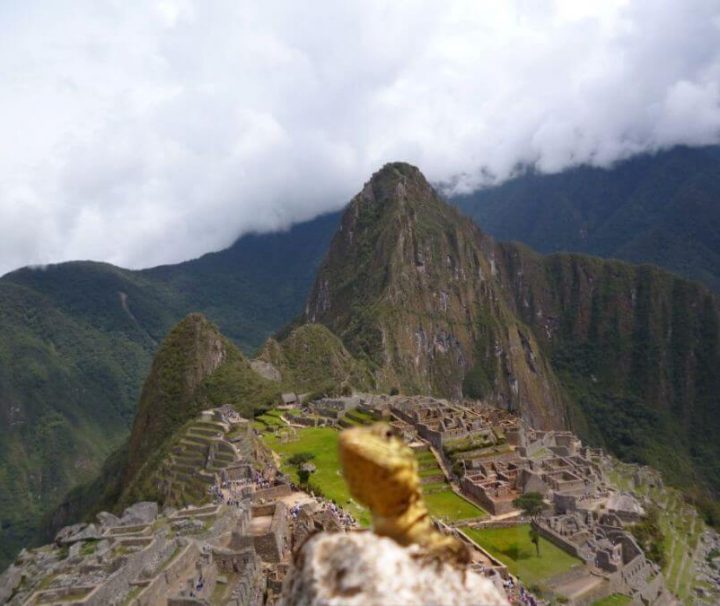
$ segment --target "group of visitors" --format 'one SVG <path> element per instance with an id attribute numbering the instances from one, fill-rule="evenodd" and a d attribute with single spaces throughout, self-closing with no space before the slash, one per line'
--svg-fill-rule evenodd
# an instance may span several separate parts
<path id="1" fill-rule="evenodd" d="M 253 480 L 256 489 L 263 489 L 272 487 L 271 481 L 267 479 L 259 472 L 255 470 Z"/>
<path id="2" fill-rule="evenodd" d="M 344 528 L 352 527 L 356 526 L 356 520 L 348 513 L 332 501 L 323 500 L 322 502 L 323 510 L 330 513 L 340 526 Z"/>
<path id="3" fill-rule="evenodd" d="M 508 577 L 503 583 L 507 595 L 511 603 L 526 606 L 541 606 L 537 599 L 520 584 L 515 582 L 512 577 Z"/>
<path id="4" fill-rule="evenodd" d="M 253 486 L 255 490 L 270 488 L 273 483 L 258 472 L 254 472 L 252 479 L 228 480 L 214 484 L 208 488 L 208 492 L 216 503 L 222 503 L 228 505 L 234 505 L 238 506 L 247 494 L 247 488 Z"/>

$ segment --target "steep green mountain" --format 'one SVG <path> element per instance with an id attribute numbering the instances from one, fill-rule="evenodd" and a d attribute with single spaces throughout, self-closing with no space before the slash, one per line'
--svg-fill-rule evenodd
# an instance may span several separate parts
<path id="1" fill-rule="evenodd" d="M 520 245 L 501 244 L 498 259 L 500 276 L 520 318 L 530 325 L 575 408 L 575 428 L 594 444 L 603 445 L 626 461 L 647 463 L 662 470 L 666 477 L 703 505 L 706 512 L 718 513 L 717 500 L 720 495 L 720 443 L 716 438 L 720 429 L 720 312 L 720 299 L 706 288 L 651 266 L 638 266 L 579 255 L 557 254 L 543 257 Z"/>
<path id="2" fill-rule="evenodd" d="M 81 518 L 91 518 L 98 510 L 118 511 L 136 501 L 149 499 L 163 501 L 156 488 L 157 476 L 171 446 L 201 411 L 228 403 L 247 419 L 277 403 L 283 391 L 305 392 L 320 395 L 337 395 L 344 390 L 371 388 L 371 377 L 362 363 L 353 359 L 336 336 L 321 325 L 301 326 L 293 330 L 281 341 L 269 338 L 257 360 L 248 360 L 203 314 L 192 313 L 177 324 L 159 347 L 143 387 L 130 437 L 109 456 L 100 473 L 92 480 L 73 489 L 45 521 L 48 537 L 58 528 Z"/>
<path id="3" fill-rule="evenodd" d="M 77 268 L 76 274 L 92 283 L 97 276 L 106 279 L 108 298 L 114 304 L 103 317 L 69 313 L 46 296 L 26 286 L 4 280 L 0 284 L 0 564 L 13 554 L 16 548 L 29 540 L 40 517 L 49 505 L 56 503 L 73 484 L 93 476 L 101 462 L 126 434 L 137 399 L 139 378 L 145 373 L 155 346 L 154 337 L 123 312 L 120 293 L 129 293 L 139 316 L 151 311 L 157 302 L 150 296 L 145 296 L 141 280 L 127 279 L 113 268 L 87 265 Z M 101 310 L 107 301 L 80 299 L 81 306 L 95 304 Z"/>
<path id="4" fill-rule="evenodd" d="M 605 446 L 627 460 L 654 464 L 710 511 L 720 491 L 720 443 L 715 438 L 720 430 L 720 301 L 707 288 L 655 268 L 571 254 L 540 255 L 521 245 L 496 242 L 440 199 L 415 167 L 391 163 L 378 172 L 349 205 L 307 301 L 304 320 L 324 324 L 340 337 L 354 357 L 367 360 L 381 390 L 396 387 L 405 392 L 480 397 L 517 410 L 536 426 L 571 426 L 592 443 Z"/>
<path id="5" fill-rule="evenodd" d="M 280 234 L 244 236 L 229 249 L 182 264 L 132 272 L 107 264 L 88 262 L 63 263 L 42 269 L 25 268 L 0 277 L 0 569 L 21 545 L 29 543 L 43 513 L 55 506 L 70 488 L 95 476 L 105 457 L 126 439 L 135 414 L 140 390 L 157 347 L 174 324 L 193 311 L 202 311 L 248 353 L 259 347 L 268 336 L 299 313 L 318 264 L 338 220 L 338 215 L 326 215 Z"/>
<path id="6" fill-rule="evenodd" d="M 218 329 L 201 314 L 191 314 L 174 327 L 159 349 L 143 388 L 129 440 L 127 462 L 123 471 L 121 501 L 125 503 L 153 496 L 154 487 L 146 485 L 144 480 L 151 475 L 148 471 L 157 466 L 163 457 L 165 444 L 182 425 L 195 417 L 203 410 L 228 403 L 250 419 L 256 409 L 269 406 L 278 401 L 281 391 L 281 383 L 268 380 L 254 371 L 250 363 L 232 343 L 221 335 Z"/>
<path id="7" fill-rule="evenodd" d="M 366 364 L 353 358 L 339 338 L 324 326 L 319 324 L 304 324 L 294 328 L 279 341 L 274 338 L 268 339 L 258 357 L 258 361 L 268 363 L 279 372 L 283 383 L 299 393 L 314 396 L 324 394 L 337 394 L 355 389 L 369 391 L 375 388 L 374 380 Z"/>
<path id="8" fill-rule="evenodd" d="M 634 157 L 609 169 L 582 167 L 551 175 L 526 174 L 501 185 L 454 199 L 453 203 L 499 240 L 520 240 L 541 252 L 575 251 L 634 262 L 650 262 L 690 278 L 702 281 L 713 290 L 720 291 L 720 145 L 701 148 L 679 147 L 652 155 Z"/>
<path id="9" fill-rule="evenodd" d="M 565 422 L 565 408 L 557 380 L 540 353 L 534 334 L 513 315 L 496 275 L 495 242 L 441 199 L 415 167 L 398 163 L 384 166 L 350 203 L 319 272 L 306 306 L 305 321 L 325 324 L 339 336 L 354 356 L 367 360 L 375 374 L 380 389 L 458 397 L 465 391 L 523 412 L 536 427 L 562 426 Z"/>

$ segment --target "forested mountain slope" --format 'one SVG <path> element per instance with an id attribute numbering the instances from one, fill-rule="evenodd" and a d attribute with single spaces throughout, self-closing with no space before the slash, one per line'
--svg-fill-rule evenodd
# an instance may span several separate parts
<path id="1" fill-rule="evenodd" d="M 43 513 L 56 504 L 71 487 L 94 476 L 106 456 L 126 438 L 135 414 L 141 386 L 147 374 L 156 348 L 174 324 L 192 311 L 202 311 L 248 354 L 259 348 L 268 336 L 299 313 L 319 261 L 337 224 L 338 215 L 326 215 L 278 234 L 244 236 L 230 248 L 193 261 L 141 271 L 130 271 L 107 264 L 90 262 L 61 263 L 41 269 L 25 268 L 0 277 L 0 568 L 20 545 L 28 543 Z"/>
<path id="2" fill-rule="evenodd" d="M 636 263 L 653 263 L 684 276 L 701 281 L 714 290 L 720 290 L 720 146 L 697 148 L 678 147 L 652 155 L 637 156 L 607 169 L 581 167 L 551 175 L 527 174 L 495 187 L 455 198 L 453 203 L 499 240 L 518 240 L 541 252 L 573 251 L 621 259 Z"/>

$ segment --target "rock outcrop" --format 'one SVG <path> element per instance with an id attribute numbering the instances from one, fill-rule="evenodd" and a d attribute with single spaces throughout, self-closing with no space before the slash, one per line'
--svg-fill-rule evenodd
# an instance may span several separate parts
<path id="1" fill-rule="evenodd" d="M 282 606 L 387 606 L 391 604 L 437 606 L 508 606 L 507 600 L 490 580 L 470 571 L 463 571 L 441 562 L 424 560 L 418 556 L 417 548 L 403 548 L 393 541 L 368 532 L 321 534 L 309 540 L 298 554 L 294 568 L 287 577 L 281 602 Z"/>

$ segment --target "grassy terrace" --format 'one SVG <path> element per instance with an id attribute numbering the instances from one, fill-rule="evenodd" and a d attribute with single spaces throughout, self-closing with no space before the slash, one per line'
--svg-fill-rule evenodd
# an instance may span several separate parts
<path id="1" fill-rule="evenodd" d="M 337 444 L 338 432 L 332 428 L 321 427 L 317 428 L 305 428 L 297 431 L 297 439 L 291 439 L 285 442 L 281 441 L 278 437 L 270 433 L 263 434 L 262 438 L 267 445 L 281 456 L 282 462 L 282 470 L 292 476 L 297 483 L 297 468 L 286 463 L 287 459 L 294 454 L 301 452 L 312 452 L 315 456 L 312 462 L 318 468 L 309 481 L 321 490 L 325 497 L 334 501 L 346 509 L 362 524 L 368 526 L 370 520 L 368 511 L 357 504 L 352 500 L 340 472 L 340 467 Z"/>
<path id="2" fill-rule="evenodd" d="M 444 520 L 453 521 L 485 517 L 488 513 L 454 493 L 446 481 L 423 483 L 424 497 L 431 515 Z M 433 454 L 429 449 L 421 449 L 416 451 L 416 456 L 418 460 L 420 479 L 427 478 L 440 477 L 444 478 L 444 474 Z"/>
<path id="3" fill-rule="evenodd" d="M 276 428 L 284 426 L 285 424 L 280 417 L 281 415 L 280 410 L 272 409 L 256 417 L 253 422 L 253 427 L 259 431 L 264 432 Z"/>
<path id="4" fill-rule="evenodd" d="M 528 586 L 537 585 L 541 587 L 551 577 L 564 573 L 577 566 L 582 566 L 581 561 L 571 556 L 543 538 L 540 539 L 540 558 L 536 554 L 535 546 L 531 543 L 529 535 L 529 525 L 525 524 L 508 528 L 480 529 L 464 529 L 464 532 L 507 566 L 510 572 Z"/>
<path id="5" fill-rule="evenodd" d="M 301 452 L 312 452 L 315 456 L 312 462 L 317 468 L 310 478 L 311 485 L 318 488 L 326 498 L 331 499 L 351 512 L 362 525 L 369 525 L 370 521 L 369 512 L 352 500 L 341 474 L 337 448 L 338 433 L 335 429 L 324 427 L 295 429 L 295 437 L 284 440 L 270 431 L 275 417 L 271 415 L 269 421 L 265 420 L 263 438 L 264 443 L 281 456 L 281 466 L 284 472 L 289 474 L 297 482 L 297 469 L 286 462 L 291 455 Z M 431 515 L 449 521 L 477 518 L 487 516 L 486 512 L 455 494 L 446 482 L 436 482 L 424 486 L 425 496 Z M 430 451 L 418 452 L 421 475 L 427 477 L 442 476 L 442 471 Z M 274 411 L 270 411 L 265 417 Z"/>

